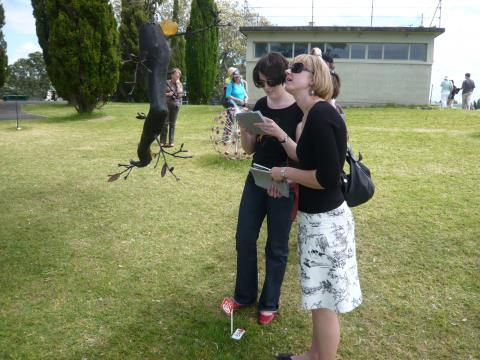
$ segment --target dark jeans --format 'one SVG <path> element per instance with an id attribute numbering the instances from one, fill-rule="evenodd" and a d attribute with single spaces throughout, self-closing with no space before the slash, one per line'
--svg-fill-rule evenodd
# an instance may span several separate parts
<path id="1" fill-rule="evenodd" d="M 259 310 L 276 311 L 279 306 L 280 291 L 286 269 L 288 254 L 288 240 L 292 222 L 290 216 L 293 204 L 293 193 L 291 192 L 289 198 L 282 197 L 277 199 L 269 196 L 265 190 L 255 185 L 253 177 L 250 173 L 246 181 L 240 205 L 236 235 L 237 265 L 237 274 L 234 300 L 240 304 L 254 304 L 257 298 L 258 289 L 257 240 L 264 219 L 267 215 L 267 229 L 268 233 L 265 250 L 266 264 L 265 278 L 259 302 Z"/>
<path id="2" fill-rule="evenodd" d="M 174 137 L 176 122 L 179 110 L 179 105 L 178 105 L 171 101 L 167 101 L 168 115 L 161 130 L 160 141 L 161 144 L 166 144 L 167 136 L 168 131 L 168 144 L 174 143 Z"/>

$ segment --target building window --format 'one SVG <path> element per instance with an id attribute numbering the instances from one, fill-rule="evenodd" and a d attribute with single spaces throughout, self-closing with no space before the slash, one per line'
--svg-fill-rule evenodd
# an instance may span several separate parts
<path id="1" fill-rule="evenodd" d="M 382 59 L 382 49 L 383 45 L 381 44 L 369 44 L 368 47 L 368 59 Z"/>
<path id="2" fill-rule="evenodd" d="M 297 56 L 303 54 L 308 54 L 308 43 L 294 43 L 294 56 Z"/>
<path id="3" fill-rule="evenodd" d="M 350 45 L 351 51 L 351 59 L 365 59 L 366 49 L 366 45 L 364 44 L 352 44 Z"/>
<path id="4" fill-rule="evenodd" d="M 326 46 L 326 51 L 325 51 L 327 55 L 333 58 L 349 58 L 349 44 L 341 43 L 327 43 Z"/>
<path id="5" fill-rule="evenodd" d="M 270 51 L 273 52 L 278 52 L 282 54 L 284 56 L 288 58 L 291 58 L 293 53 L 293 44 L 291 43 L 287 43 L 273 42 L 271 43 L 270 44 Z"/>
<path id="6" fill-rule="evenodd" d="M 427 44 L 411 44 L 410 47 L 410 60 L 413 60 L 426 61 L 427 53 Z"/>
<path id="7" fill-rule="evenodd" d="M 258 59 L 269 52 L 278 52 L 287 58 L 291 58 L 303 54 L 308 54 L 310 49 L 317 47 L 321 49 L 325 54 L 333 58 L 344 59 L 399 60 L 427 61 L 427 56 L 428 44 L 385 44 L 373 43 L 369 44 L 351 43 L 313 43 L 301 42 L 297 42 L 293 43 L 289 42 L 254 42 L 254 56 Z"/>
<path id="8" fill-rule="evenodd" d="M 268 43 L 255 43 L 255 57 L 258 58 L 268 53 Z"/>
<path id="9" fill-rule="evenodd" d="M 318 48 L 323 52 L 321 53 L 325 52 L 325 44 L 323 43 L 311 43 L 310 49 L 317 47 Z"/>
<path id="10" fill-rule="evenodd" d="M 384 47 L 384 59 L 389 60 L 408 60 L 408 54 L 409 44 L 385 44 Z"/>

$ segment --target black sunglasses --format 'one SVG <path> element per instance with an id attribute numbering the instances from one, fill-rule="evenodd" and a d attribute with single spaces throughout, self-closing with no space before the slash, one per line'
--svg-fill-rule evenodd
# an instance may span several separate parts
<path id="1" fill-rule="evenodd" d="M 266 79 L 268 80 L 258 80 L 254 81 L 254 85 L 258 88 L 264 88 L 266 84 L 270 87 L 274 87 L 280 84 L 276 82 L 277 81 L 270 79 Z"/>
<path id="2" fill-rule="evenodd" d="M 296 73 L 297 74 L 303 72 L 301 71 L 306 71 L 312 73 L 313 75 L 313 71 L 306 69 L 303 63 L 294 63 L 290 65 L 289 68 L 292 73 Z"/>

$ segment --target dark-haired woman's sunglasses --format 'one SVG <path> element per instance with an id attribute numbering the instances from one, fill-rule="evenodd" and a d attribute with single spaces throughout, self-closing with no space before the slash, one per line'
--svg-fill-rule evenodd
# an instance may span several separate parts
<path id="1" fill-rule="evenodd" d="M 271 79 L 267 79 L 266 81 L 264 80 L 258 80 L 254 81 L 254 85 L 258 88 L 264 88 L 266 84 L 267 85 L 270 87 L 274 87 L 278 85 L 279 85 L 276 81 Z"/>
<path id="2" fill-rule="evenodd" d="M 314 72 L 312 70 L 306 69 L 303 63 L 294 63 L 290 65 L 289 68 L 292 73 L 296 73 L 297 74 L 303 72 L 301 71 L 306 71 L 312 73 Z"/>

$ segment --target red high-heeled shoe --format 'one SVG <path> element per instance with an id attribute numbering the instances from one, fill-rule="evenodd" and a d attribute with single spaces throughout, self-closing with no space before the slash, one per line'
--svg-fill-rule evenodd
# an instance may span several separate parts
<path id="1" fill-rule="evenodd" d="M 258 322 L 259 324 L 264 326 L 269 324 L 274 320 L 276 316 L 276 312 L 273 312 L 269 314 L 267 314 L 260 312 L 258 318 Z"/>

